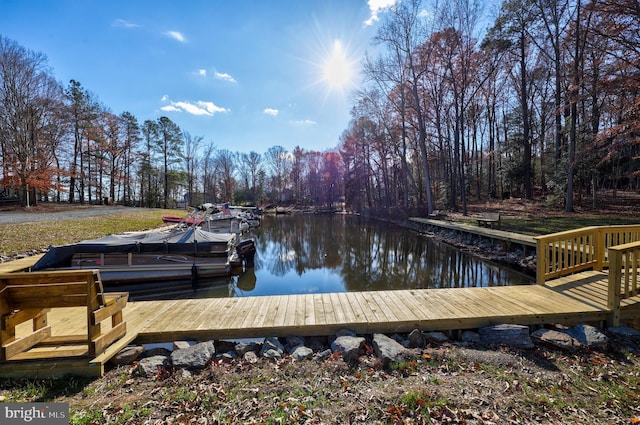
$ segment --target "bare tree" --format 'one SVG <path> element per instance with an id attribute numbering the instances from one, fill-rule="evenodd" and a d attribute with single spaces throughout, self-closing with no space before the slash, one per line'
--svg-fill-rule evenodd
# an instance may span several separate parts
<path id="1" fill-rule="evenodd" d="M 205 202 L 215 202 L 217 199 L 217 189 L 214 159 L 214 155 L 216 151 L 216 146 L 211 142 L 205 149 L 202 160 L 203 183 L 204 199 Z"/>
<path id="2" fill-rule="evenodd" d="M 234 154 L 228 150 L 224 149 L 218 151 L 215 161 L 217 173 L 219 177 L 219 182 L 222 198 L 226 202 L 231 202 L 234 200 L 235 180 L 234 176 L 235 168 Z"/>
<path id="3" fill-rule="evenodd" d="M 280 202 L 284 194 L 284 191 L 287 186 L 291 163 L 289 153 L 281 146 L 274 146 L 269 148 L 265 155 L 265 159 L 269 168 L 271 174 L 272 184 L 272 188 L 277 194 Z"/>
<path id="4" fill-rule="evenodd" d="M 196 191 L 198 170 L 200 162 L 199 153 L 200 147 L 204 137 L 192 137 L 188 132 L 184 132 L 183 136 L 184 140 L 184 154 L 187 182 L 187 194 L 188 198 L 187 200 L 188 204 L 195 204 L 194 196 Z"/>
<path id="5" fill-rule="evenodd" d="M 136 154 L 141 138 L 141 131 L 136 117 L 129 112 L 124 112 L 120 115 L 123 125 L 124 149 L 124 173 L 123 178 L 124 188 L 124 205 L 132 205 L 134 184 L 133 177 L 133 171 L 132 169 L 135 162 Z M 142 191 L 139 195 L 142 196 Z"/>
<path id="6" fill-rule="evenodd" d="M 45 126 L 52 118 L 53 106 L 61 93 L 59 85 L 52 77 L 46 63 L 46 57 L 42 54 L 28 50 L 11 40 L 0 36 L 0 152 L 3 162 L 3 181 L 11 187 L 20 188 L 23 204 L 35 203 L 37 199 L 29 199 L 30 189 L 48 190 L 52 185 L 53 172 L 50 168 L 53 156 L 50 144 L 46 146 Z"/>
<path id="7" fill-rule="evenodd" d="M 428 214 L 433 211 L 433 202 L 429 161 L 429 149 L 427 137 L 427 131 L 420 91 L 420 80 L 424 71 L 416 59 L 418 47 L 423 43 L 429 31 L 429 26 L 422 13 L 422 2 L 418 0 L 407 0 L 399 3 L 391 9 L 374 38 L 375 44 L 386 47 L 387 53 L 380 63 L 393 64 L 394 69 L 400 69 L 404 76 L 401 81 L 407 85 L 410 98 L 408 102 L 412 109 L 413 121 L 417 134 L 417 140 L 420 151 L 423 170 L 424 187 Z M 436 20 L 431 20 L 433 26 Z M 423 58 L 427 63 L 429 58 Z"/>
<path id="8" fill-rule="evenodd" d="M 171 189 L 170 182 L 170 175 L 171 167 L 179 162 L 182 154 L 182 148 L 183 142 L 182 133 L 179 127 L 167 117 L 163 116 L 158 119 L 157 122 L 159 137 L 156 148 L 162 159 L 163 181 L 164 181 L 163 194 L 163 207 L 168 208 L 169 194 Z"/>

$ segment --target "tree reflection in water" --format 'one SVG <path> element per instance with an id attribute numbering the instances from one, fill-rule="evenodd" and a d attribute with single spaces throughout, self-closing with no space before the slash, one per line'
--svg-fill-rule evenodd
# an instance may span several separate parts
<path id="1" fill-rule="evenodd" d="M 133 291 L 129 299 L 219 298 L 228 297 L 380 290 L 516 285 L 533 283 L 533 278 L 462 253 L 453 248 L 392 224 L 366 220 L 355 216 L 333 215 L 293 215 L 289 216 L 264 216 L 261 227 L 248 236 L 255 241 L 257 250 L 254 267 L 237 276 L 229 276 L 199 280 L 194 288 L 193 282 L 176 282 L 161 290 Z"/>
<path id="2" fill-rule="evenodd" d="M 288 216 L 264 216 L 261 227 L 253 235 L 257 249 L 255 271 L 251 275 L 253 290 L 241 289 L 235 296 L 380 290 L 428 288 L 444 288 L 530 284 L 533 278 L 462 253 L 453 248 L 392 224 L 366 220 L 355 216 L 335 215 L 292 215 Z"/>

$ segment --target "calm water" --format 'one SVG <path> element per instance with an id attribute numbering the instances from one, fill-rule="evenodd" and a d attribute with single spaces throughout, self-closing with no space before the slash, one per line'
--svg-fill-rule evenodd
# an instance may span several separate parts
<path id="1" fill-rule="evenodd" d="M 533 283 L 533 278 L 459 252 L 453 248 L 397 226 L 347 215 L 304 215 L 276 216 L 263 216 L 262 225 L 248 236 L 255 240 L 257 251 L 254 269 L 250 269 L 242 275 L 200 283 L 201 288 L 195 292 L 191 290 L 171 297 L 216 297 L 277 295 L 378 290 L 516 285 Z"/>

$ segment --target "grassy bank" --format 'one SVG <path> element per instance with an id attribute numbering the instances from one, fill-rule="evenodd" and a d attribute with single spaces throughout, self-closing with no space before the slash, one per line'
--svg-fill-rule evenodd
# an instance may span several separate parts
<path id="1" fill-rule="evenodd" d="M 82 218 L 9 224 L 0 224 L 0 255 L 9 256 L 14 254 L 41 250 L 53 245 L 61 245 L 128 231 L 138 231 L 157 227 L 163 225 L 162 215 L 176 215 L 181 216 L 186 213 L 182 210 L 144 209 L 137 209 L 131 208 L 115 214 L 99 216 L 89 216 Z"/>

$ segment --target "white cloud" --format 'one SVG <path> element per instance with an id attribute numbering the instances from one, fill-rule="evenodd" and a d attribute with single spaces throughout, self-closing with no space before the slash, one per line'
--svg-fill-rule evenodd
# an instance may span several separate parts
<path id="1" fill-rule="evenodd" d="M 217 113 L 222 113 L 231 111 L 227 108 L 219 107 L 212 102 L 206 101 L 199 101 L 195 102 L 181 101 L 175 102 L 171 101 L 168 105 L 165 105 L 160 108 L 162 111 L 173 112 L 185 112 L 193 115 L 200 116 L 204 115 L 208 116 L 212 116 Z M 169 101 L 168 96 L 164 95 L 162 99 L 164 102 Z"/>
<path id="2" fill-rule="evenodd" d="M 206 69 L 199 69 L 197 72 L 198 75 L 201 76 L 206 77 L 207 73 Z"/>
<path id="3" fill-rule="evenodd" d="M 197 103 L 198 106 L 209 113 L 209 115 L 213 115 L 216 113 L 229 112 L 229 109 L 227 108 L 220 107 L 216 105 L 213 102 L 199 101 Z"/>
<path id="4" fill-rule="evenodd" d="M 175 106 L 171 105 L 166 105 L 160 108 L 162 111 L 171 112 L 181 112 L 181 110 Z"/>
<path id="5" fill-rule="evenodd" d="M 162 102 L 165 102 L 169 100 L 169 99 L 168 95 L 163 95 L 161 99 Z"/>
<path id="6" fill-rule="evenodd" d="M 132 28 L 136 28 L 141 26 L 139 25 L 122 19 L 118 19 L 111 25 L 117 27 Z"/>
<path id="7" fill-rule="evenodd" d="M 278 109 L 270 108 L 265 108 L 263 111 L 264 114 L 274 116 L 274 117 L 278 115 L 279 114 L 279 110 Z"/>
<path id="8" fill-rule="evenodd" d="M 165 35 L 178 41 L 183 43 L 187 41 L 186 40 L 185 36 L 181 33 L 177 31 L 168 31 L 164 33 Z"/>
<path id="9" fill-rule="evenodd" d="M 316 124 L 318 123 L 312 120 L 306 119 L 304 120 L 297 120 L 288 122 L 292 125 L 299 126 L 317 125 Z"/>
<path id="10" fill-rule="evenodd" d="M 230 74 L 226 73 L 215 72 L 215 75 L 214 73 L 215 78 L 233 83 L 236 83 L 236 81 Z"/>
<path id="11" fill-rule="evenodd" d="M 371 15 L 364 23 L 365 26 L 371 26 L 375 22 L 379 20 L 378 14 L 383 11 L 391 7 L 395 4 L 397 0 L 368 0 L 369 9 L 371 10 Z"/>

